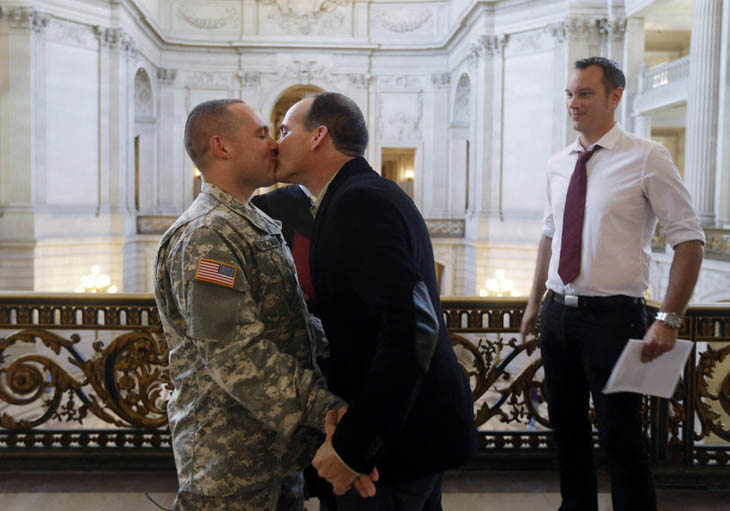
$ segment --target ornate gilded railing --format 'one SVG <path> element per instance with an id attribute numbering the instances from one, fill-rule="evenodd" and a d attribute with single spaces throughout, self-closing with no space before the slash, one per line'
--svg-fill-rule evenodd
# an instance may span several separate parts
<path id="1" fill-rule="evenodd" d="M 112 468 L 172 467 L 169 437 L 164 403 L 172 390 L 166 369 L 167 353 L 153 299 L 148 295 L 54 295 L 0 294 L 0 465 L 68 468 L 96 466 Z M 519 298 L 467 298 L 443 298 L 444 313 L 457 357 L 469 379 L 475 398 L 475 420 L 481 432 L 482 446 L 474 465 L 522 466 L 555 459 L 542 387 L 543 375 L 536 338 L 522 344 L 518 331 L 526 300 Z M 645 424 L 656 463 L 682 468 L 730 466 L 730 306 L 694 306 L 689 309 L 681 333 L 696 344 L 673 399 L 645 398 Z"/>

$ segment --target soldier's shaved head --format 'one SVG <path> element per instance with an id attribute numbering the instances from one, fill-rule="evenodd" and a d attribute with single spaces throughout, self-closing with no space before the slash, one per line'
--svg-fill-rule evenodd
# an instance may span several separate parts
<path id="1" fill-rule="evenodd" d="M 232 104 L 245 103 L 239 99 L 218 99 L 204 102 L 197 105 L 189 114 L 186 122 L 184 138 L 185 149 L 193 162 L 201 172 L 205 171 L 210 138 L 217 135 L 228 136 L 236 127 L 236 116 L 228 107 Z"/>

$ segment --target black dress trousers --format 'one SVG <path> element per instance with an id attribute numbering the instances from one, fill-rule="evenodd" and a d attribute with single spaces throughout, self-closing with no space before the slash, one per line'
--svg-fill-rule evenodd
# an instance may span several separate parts
<path id="1" fill-rule="evenodd" d="M 647 443 L 640 416 L 641 395 L 633 393 L 602 394 L 603 389 L 614 365 L 629 338 L 643 338 L 646 331 L 646 311 L 643 303 L 603 303 L 599 301 L 575 308 L 557 302 L 550 291 L 541 312 L 541 349 L 545 375 L 546 396 L 550 421 L 555 433 L 560 465 L 562 511 L 598 511 L 597 492 L 591 428 L 588 416 L 590 391 L 596 408 L 600 444 L 606 452 L 609 464 L 613 511 L 656 511 L 656 497 Z"/>

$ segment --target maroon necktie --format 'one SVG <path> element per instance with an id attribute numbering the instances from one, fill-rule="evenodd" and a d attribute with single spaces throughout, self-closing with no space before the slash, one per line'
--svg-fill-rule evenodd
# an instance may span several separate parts
<path id="1" fill-rule="evenodd" d="M 580 153 L 568 187 L 564 209 L 561 248 L 558 273 L 562 280 L 566 285 L 578 276 L 580 268 L 582 236 L 585 209 L 587 180 L 586 163 L 600 147 L 596 145 L 592 150 Z"/>

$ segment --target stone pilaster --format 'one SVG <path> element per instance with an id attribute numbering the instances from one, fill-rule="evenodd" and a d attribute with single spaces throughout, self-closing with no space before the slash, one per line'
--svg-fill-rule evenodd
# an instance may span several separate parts
<path id="1" fill-rule="evenodd" d="M 722 30 L 722 3 L 716 0 L 695 0 L 694 7 L 690 48 L 690 64 L 687 111 L 685 180 L 692 196 L 695 207 L 703 225 L 712 225 L 716 222 L 714 192 L 717 158 L 717 126 L 719 102 L 720 56 L 720 45 Z"/>
<path id="2" fill-rule="evenodd" d="M 566 107 L 564 90 L 573 72 L 575 61 L 590 56 L 598 55 L 601 51 L 602 36 L 600 32 L 600 24 L 596 19 L 569 18 L 561 22 L 553 24 L 549 28 L 555 42 L 553 58 L 554 67 L 553 80 L 553 136 L 552 147 L 553 151 L 557 151 L 573 141 L 576 136 L 566 112 Z"/>
<path id="3" fill-rule="evenodd" d="M 624 39 L 623 58 L 623 68 L 627 83 L 619 109 L 618 118 L 623 126 L 628 131 L 635 131 L 634 122 L 632 115 L 632 107 L 635 98 L 639 92 L 639 77 L 643 70 L 642 65 L 644 52 L 645 42 L 644 19 L 633 17 L 627 20 Z"/>
<path id="4" fill-rule="evenodd" d="M 157 196 L 155 200 L 155 214 L 174 215 L 180 213 L 179 206 L 183 200 L 179 196 L 179 170 L 174 165 L 171 155 L 182 146 L 182 136 L 178 137 L 179 132 L 176 125 L 180 122 L 184 123 L 188 113 L 177 111 L 176 106 L 180 104 L 176 99 L 177 95 L 175 85 L 178 73 L 176 69 L 157 68 L 157 73 L 159 92 L 159 136 L 158 181 Z M 184 181 L 192 190 L 192 174 L 193 170 L 191 165 L 188 175 L 184 176 Z"/>
<path id="5" fill-rule="evenodd" d="M 122 28 L 107 28 L 96 26 L 95 32 L 99 41 L 99 115 L 101 131 L 99 138 L 99 155 L 100 159 L 98 181 L 98 205 L 97 214 L 119 212 L 124 209 L 131 213 L 134 202 L 133 191 L 129 185 L 129 179 L 133 176 L 130 143 L 132 132 L 133 99 L 130 93 L 133 89 L 130 78 L 132 63 L 135 53 L 135 42 Z"/>
<path id="6" fill-rule="evenodd" d="M 45 30 L 51 18 L 31 7 L 3 7 L 0 11 L 0 258 L 0 289 L 33 290 L 35 282 L 34 253 L 36 242 L 34 207 L 45 201 L 45 105 L 46 101 L 45 70 Z"/>

